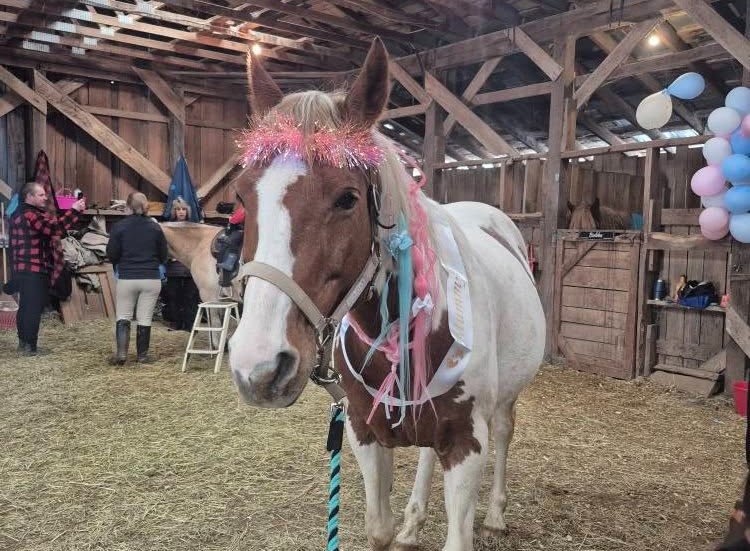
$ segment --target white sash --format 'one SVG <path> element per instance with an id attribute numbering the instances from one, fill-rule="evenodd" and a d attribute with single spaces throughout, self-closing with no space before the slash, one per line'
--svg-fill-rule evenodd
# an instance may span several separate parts
<path id="1" fill-rule="evenodd" d="M 449 328 L 454 341 L 428 385 L 425 394 L 418 400 L 405 400 L 389 396 L 383 396 L 380 401 L 384 404 L 397 407 L 412 405 L 420 405 L 450 390 L 460 379 L 470 359 L 473 340 L 472 309 L 466 272 L 452 230 L 446 221 L 437 221 L 438 227 L 437 238 L 442 257 L 439 261 L 447 273 L 446 296 L 448 312 Z M 345 345 L 345 337 L 350 325 L 348 313 L 342 320 L 338 338 L 345 362 L 354 378 L 360 382 L 373 397 L 377 396 L 378 390 L 366 384 L 359 371 L 351 364 Z"/>

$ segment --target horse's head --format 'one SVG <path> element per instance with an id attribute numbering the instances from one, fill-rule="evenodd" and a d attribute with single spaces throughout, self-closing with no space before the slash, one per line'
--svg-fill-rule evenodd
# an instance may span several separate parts
<path id="1" fill-rule="evenodd" d="M 261 162 L 250 162 L 235 184 L 239 198 L 246 208 L 244 259 L 254 265 L 268 265 L 292 280 L 325 317 L 330 315 L 355 284 L 371 256 L 373 237 L 371 186 L 384 177 L 382 165 L 393 161 L 378 159 L 378 176 L 360 158 L 346 163 L 330 163 L 319 150 L 312 157 L 281 153 L 271 142 L 283 138 L 284 129 L 273 125 L 259 135 L 247 134 L 257 152 L 268 146 Z M 230 362 L 233 378 L 243 397 L 253 404 L 270 407 L 288 406 L 298 398 L 306 384 L 316 361 L 318 336 L 311 321 L 289 295 L 267 279 L 250 275 L 246 285 L 242 319 L 230 343 Z M 331 94 L 315 91 L 295 93 L 285 97 L 255 57 L 248 56 L 249 102 L 258 127 L 263 128 L 263 121 L 282 120 L 308 139 L 330 140 L 359 152 L 370 147 L 379 152 L 373 127 L 387 102 L 389 86 L 387 53 L 381 41 L 375 40 L 360 74 L 348 94 Z M 340 135 L 346 133 L 362 143 L 347 143 Z"/>
<path id="2" fill-rule="evenodd" d="M 594 199 L 593 203 L 583 202 L 576 206 L 568 201 L 569 219 L 568 228 L 576 230 L 593 230 L 601 227 L 601 220 L 600 203 L 598 197 Z"/>

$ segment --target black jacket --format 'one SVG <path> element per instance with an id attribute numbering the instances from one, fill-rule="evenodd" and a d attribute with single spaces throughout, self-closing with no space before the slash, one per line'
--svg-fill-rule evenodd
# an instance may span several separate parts
<path id="1" fill-rule="evenodd" d="M 167 261 L 167 244 L 166 239 L 158 223 L 148 217 L 140 215 L 129 215 L 115 225 L 110 233 L 110 237 L 107 247 L 107 255 L 117 269 L 119 279 L 160 279 L 159 266 Z"/>

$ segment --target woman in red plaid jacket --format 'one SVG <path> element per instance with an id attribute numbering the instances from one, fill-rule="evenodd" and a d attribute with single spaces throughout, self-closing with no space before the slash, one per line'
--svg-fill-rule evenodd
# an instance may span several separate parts
<path id="1" fill-rule="evenodd" d="M 58 216 L 50 214 L 44 209 L 48 198 L 44 187 L 35 181 L 23 185 L 20 196 L 23 203 L 10 219 L 10 238 L 11 262 L 14 286 L 19 293 L 19 309 L 17 315 L 17 328 L 19 341 L 18 350 L 25 355 L 36 355 L 40 321 L 42 313 L 49 300 L 49 289 L 60 275 L 64 267 L 63 258 L 56 255 L 52 240 L 62 238 L 65 230 L 69 229 L 78 219 L 78 213 L 85 208 L 84 200 L 80 199 L 73 204 L 71 209 Z"/>

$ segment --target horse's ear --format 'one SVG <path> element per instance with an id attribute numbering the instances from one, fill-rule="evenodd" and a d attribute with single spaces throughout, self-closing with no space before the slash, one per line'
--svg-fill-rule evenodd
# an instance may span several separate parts
<path id="1" fill-rule="evenodd" d="M 379 38 L 375 38 L 360 72 L 345 100 L 345 108 L 344 118 L 352 122 L 356 125 L 369 128 L 376 123 L 387 103 L 390 91 L 390 84 L 388 66 L 388 56 L 385 46 Z"/>
<path id="2" fill-rule="evenodd" d="M 248 83 L 248 102 L 250 111 L 250 115 L 261 117 L 280 102 L 283 98 L 283 94 L 270 75 L 266 72 L 257 56 L 248 51 L 246 60 Z"/>

